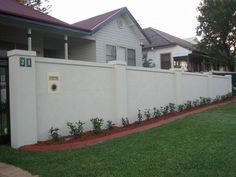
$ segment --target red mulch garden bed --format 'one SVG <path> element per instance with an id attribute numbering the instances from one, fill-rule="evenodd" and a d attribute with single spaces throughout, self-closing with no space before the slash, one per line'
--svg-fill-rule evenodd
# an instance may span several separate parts
<path id="1" fill-rule="evenodd" d="M 110 130 L 105 130 L 100 134 L 96 134 L 92 131 L 85 132 L 81 137 L 77 138 L 70 136 L 61 137 L 58 142 L 54 142 L 53 140 L 41 141 L 35 144 L 23 146 L 18 149 L 23 150 L 36 151 L 57 150 L 70 149 L 83 147 L 103 142 L 109 139 L 122 136 L 127 135 L 133 132 L 137 132 L 134 130 L 138 129 L 142 130 L 143 127 L 149 127 L 149 124 L 150 125 L 157 124 L 157 126 L 161 125 L 184 116 L 189 115 L 196 112 L 200 112 L 218 105 L 230 103 L 236 101 L 236 97 L 232 97 L 222 101 L 218 101 L 213 103 L 202 105 L 182 111 L 183 112 L 170 113 L 166 115 L 160 117 L 142 121 L 143 122 L 135 122 L 125 127 L 115 127 L 114 129 Z M 153 127 L 151 126 L 150 126 L 151 129 Z"/>

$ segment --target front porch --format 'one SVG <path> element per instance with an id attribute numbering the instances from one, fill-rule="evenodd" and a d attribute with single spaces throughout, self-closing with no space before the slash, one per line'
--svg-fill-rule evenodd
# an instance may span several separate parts
<path id="1" fill-rule="evenodd" d="M 78 60 L 89 61 L 96 61 L 95 46 L 95 39 L 90 36 L 82 36 L 71 33 L 60 31 L 53 31 L 49 29 L 43 28 L 45 29 L 33 27 L 35 26 L 28 27 L 21 25 L 13 25 L 9 23 L 0 23 L 0 54 L 1 58 L 6 57 L 8 51 L 15 49 L 25 50 L 32 51 L 36 51 L 38 57 L 44 57 L 64 59 Z"/>

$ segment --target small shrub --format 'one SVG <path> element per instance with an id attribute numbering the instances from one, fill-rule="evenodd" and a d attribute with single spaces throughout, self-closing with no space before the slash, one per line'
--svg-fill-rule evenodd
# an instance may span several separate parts
<path id="1" fill-rule="evenodd" d="M 189 109 L 193 107 L 192 102 L 193 101 L 188 101 L 184 104 L 186 109 Z"/>
<path id="2" fill-rule="evenodd" d="M 214 100 L 214 102 L 217 102 L 221 100 L 221 98 L 218 94 Z"/>
<path id="3" fill-rule="evenodd" d="M 129 125 L 129 120 L 126 116 L 126 118 L 122 118 L 122 123 L 123 127 L 125 127 Z"/>
<path id="4" fill-rule="evenodd" d="M 206 104 L 208 104 L 212 102 L 212 100 L 209 96 L 207 99 L 206 97 Z"/>
<path id="5" fill-rule="evenodd" d="M 176 108 L 175 104 L 173 103 L 169 103 L 168 108 L 169 106 L 169 111 L 170 113 L 174 113 Z"/>
<path id="6" fill-rule="evenodd" d="M 110 120 L 108 120 L 107 123 L 106 128 L 109 130 L 111 130 L 115 128 L 115 124 Z"/>
<path id="7" fill-rule="evenodd" d="M 143 117 L 140 109 L 138 109 L 138 122 L 141 122 L 143 119 Z"/>
<path id="8" fill-rule="evenodd" d="M 97 118 L 93 118 L 89 121 L 91 121 L 93 125 L 93 130 L 95 134 L 97 134 L 101 133 L 102 129 L 102 126 L 104 122 L 103 118 L 95 117 Z"/>
<path id="9" fill-rule="evenodd" d="M 51 127 L 49 130 L 49 133 L 53 141 L 56 141 L 54 142 L 58 141 L 60 136 L 58 132 L 59 130 L 59 128 L 55 128 Z"/>
<path id="10" fill-rule="evenodd" d="M 146 109 L 144 113 L 145 116 L 148 121 L 151 117 L 150 109 Z"/>
<path id="11" fill-rule="evenodd" d="M 81 136 L 83 132 L 83 125 L 86 124 L 80 121 L 76 122 L 67 122 L 67 125 L 70 130 L 70 134 L 77 137 Z"/>
<path id="12" fill-rule="evenodd" d="M 196 100 L 192 102 L 192 106 L 195 107 L 199 106 L 200 102 L 199 99 L 196 99 Z"/>
<path id="13" fill-rule="evenodd" d="M 169 113 L 169 105 L 165 105 L 167 106 L 161 107 L 161 111 L 162 115 L 165 115 Z"/>
<path id="14" fill-rule="evenodd" d="M 207 98 L 201 97 L 200 98 L 200 105 L 208 104 L 207 103 Z"/>
<path id="15" fill-rule="evenodd" d="M 180 106 L 179 104 L 177 108 L 178 112 L 181 112 L 185 110 L 185 105 L 181 104 Z"/>
<path id="16" fill-rule="evenodd" d="M 153 109 L 153 118 L 157 118 L 161 116 L 161 114 L 160 110 L 158 110 L 155 106 Z"/>
<path id="17" fill-rule="evenodd" d="M 233 93 L 231 92 L 227 94 L 226 95 L 227 98 L 231 98 L 233 95 Z"/>

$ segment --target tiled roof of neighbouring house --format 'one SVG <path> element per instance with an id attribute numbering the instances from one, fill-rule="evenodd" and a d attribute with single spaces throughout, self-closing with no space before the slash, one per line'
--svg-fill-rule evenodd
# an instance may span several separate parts
<path id="1" fill-rule="evenodd" d="M 147 45 L 143 47 L 146 48 L 152 48 L 152 47 L 156 48 L 170 46 L 178 45 L 189 50 L 194 51 L 198 51 L 198 49 L 197 49 L 189 42 L 179 38 L 166 33 L 156 29 L 150 27 L 145 29 L 144 30 L 144 31 L 148 37 L 151 41 L 151 45 Z"/>

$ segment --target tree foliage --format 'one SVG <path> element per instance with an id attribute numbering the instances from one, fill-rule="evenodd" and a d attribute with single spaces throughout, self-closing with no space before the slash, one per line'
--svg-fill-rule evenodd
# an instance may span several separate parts
<path id="1" fill-rule="evenodd" d="M 198 46 L 202 51 L 206 53 L 210 56 L 214 58 L 213 64 L 217 64 L 223 66 L 227 66 L 230 71 L 234 70 L 236 55 L 236 0 L 202 0 L 198 8 L 200 14 L 198 17 L 199 25 L 197 28 L 197 35 L 202 37 L 202 38 Z"/>
<path id="2" fill-rule="evenodd" d="M 32 7 L 32 8 L 41 12 L 47 14 L 51 12 L 51 5 L 49 4 L 49 0 L 16 0 L 19 2 L 27 6 Z"/>

